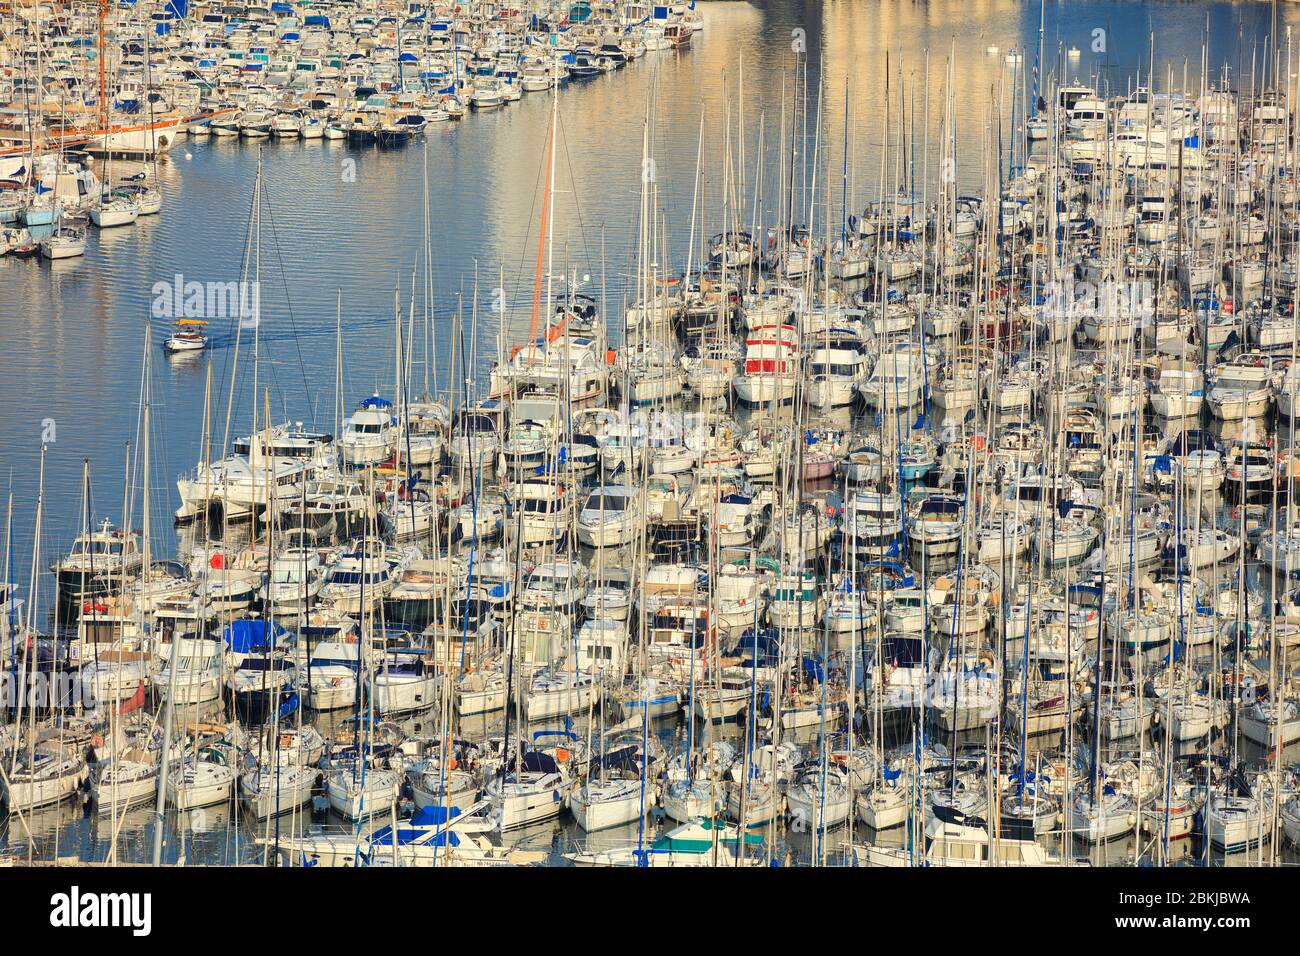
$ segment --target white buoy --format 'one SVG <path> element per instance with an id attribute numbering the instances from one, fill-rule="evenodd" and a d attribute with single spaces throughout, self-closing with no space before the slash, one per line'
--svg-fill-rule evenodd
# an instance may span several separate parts
<path id="1" fill-rule="evenodd" d="M 186 152 L 184 157 L 186 161 L 188 161 L 192 160 L 192 154 L 188 152 Z"/>

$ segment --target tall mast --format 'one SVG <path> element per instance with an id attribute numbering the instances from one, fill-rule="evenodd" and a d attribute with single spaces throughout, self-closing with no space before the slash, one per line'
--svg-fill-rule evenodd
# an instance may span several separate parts
<path id="1" fill-rule="evenodd" d="M 558 83 L 552 86 L 552 115 L 548 141 L 548 171 L 547 186 L 543 197 L 542 222 L 539 232 L 539 245 L 535 273 L 532 311 L 529 335 L 529 357 L 531 361 L 539 328 L 541 305 L 541 272 L 543 253 L 546 259 L 546 312 L 550 314 L 552 281 L 550 276 L 553 253 L 553 217 L 551 206 L 555 168 L 555 146 L 558 118 Z"/>
<path id="2" fill-rule="evenodd" d="M 98 102 L 100 121 L 100 128 L 105 136 L 105 145 L 108 145 L 109 114 L 107 96 L 106 67 L 105 22 L 109 10 L 110 0 L 99 0 L 98 11 L 97 57 L 98 73 Z"/>

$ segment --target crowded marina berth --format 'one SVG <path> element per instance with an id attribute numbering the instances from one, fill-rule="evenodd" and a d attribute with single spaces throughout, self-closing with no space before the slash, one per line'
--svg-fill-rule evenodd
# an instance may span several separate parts
<path id="1" fill-rule="evenodd" d="M 1042 4 L 1020 4 L 1015 47 L 937 38 L 921 53 L 886 45 L 854 74 L 818 46 L 852 34 L 771 27 L 781 47 L 748 60 L 731 47 L 774 16 L 745 3 L 108 0 L 0 2 L 0 286 L 43 305 L 133 277 L 120 352 L 95 350 L 116 332 L 87 320 L 76 340 L 97 355 L 85 377 L 125 382 L 103 402 L 20 396 L 31 466 L 8 491 L 0 621 L 0 861 L 285 866 L 1023 867 L 1291 865 L 1300 847 L 1300 470 L 1296 459 L 1300 189 L 1293 42 L 1261 16 L 1258 48 L 1167 50 L 1144 36 L 1121 66 L 1082 56 Z M 168 218 L 209 271 L 172 270 Z M 205 177 L 218 182 L 225 218 L 188 215 Z M 707 101 L 670 84 L 694 69 L 717 77 Z M 38 347 L 6 325 L 0 368 Z M 449 191 L 511 200 L 454 216 Z M 375 241 L 378 253 L 349 256 L 334 230 Z M 467 154 L 480 133 L 518 147 Z M 328 184 L 298 172 L 306 149 Z"/>

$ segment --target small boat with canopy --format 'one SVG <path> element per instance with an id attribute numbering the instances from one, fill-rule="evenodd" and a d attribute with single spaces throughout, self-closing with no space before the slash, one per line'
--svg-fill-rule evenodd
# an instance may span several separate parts
<path id="1" fill-rule="evenodd" d="M 204 332 L 206 321 L 197 319 L 181 319 L 176 322 L 176 331 L 171 334 L 165 344 L 166 351 L 172 354 L 202 350 L 208 346 L 208 339 Z"/>

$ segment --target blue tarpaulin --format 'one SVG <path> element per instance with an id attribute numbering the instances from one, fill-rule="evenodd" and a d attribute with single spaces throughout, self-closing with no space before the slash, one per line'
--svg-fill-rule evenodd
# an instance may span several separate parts
<path id="1" fill-rule="evenodd" d="M 439 803 L 418 809 L 411 819 L 412 824 L 418 826 L 433 826 L 440 825 L 461 814 L 461 808 L 454 806 L 444 808 Z"/>
<path id="2" fill-rule="evenodd" d="M 226 627 L 224 636 L 227 646 L 235 653 L 247 654 L 270 649 L 278 645 L 289 632 L 278 624 L 260 619 L 236 620 Z"/>
<path id="3" fill-rule="evenodd" d="M 804 672 L 819 682 L 825 681 L 825 671 L 821 662 L 811 657 L 805 657 L 802 662 Z"/>

